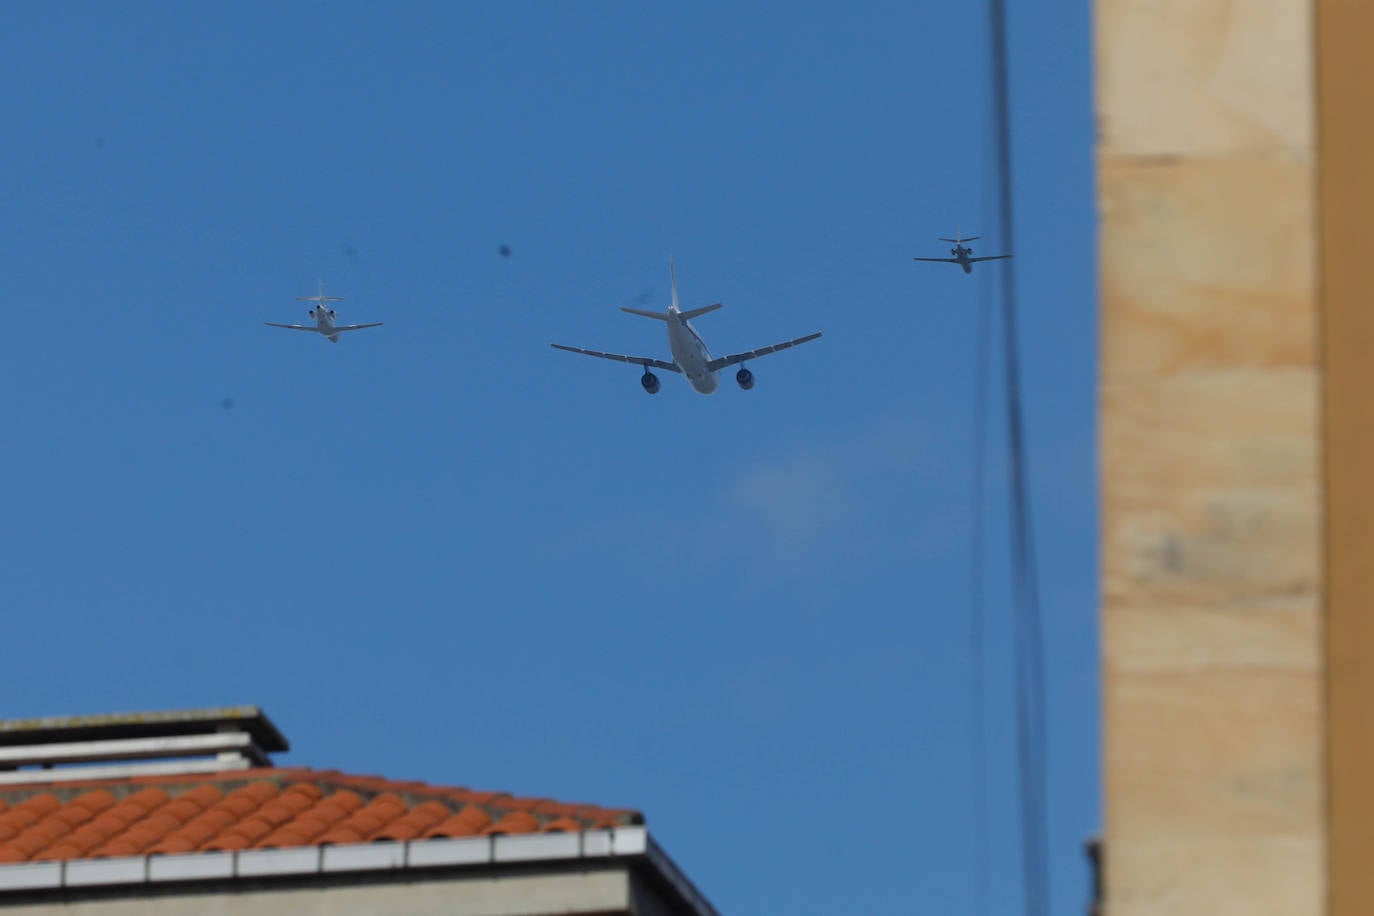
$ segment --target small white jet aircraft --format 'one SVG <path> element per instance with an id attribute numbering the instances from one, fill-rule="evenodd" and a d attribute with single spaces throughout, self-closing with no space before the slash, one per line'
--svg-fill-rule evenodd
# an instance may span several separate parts
<path id="1" fill-rule="evenodd" d="M 672 300 L 669 309 L 662 313 L 622 307 L 621 311 L 662 321 L 667 324 L 668 341 L 674 362 L 647 357 L 621 355 L 557 344 L 550 344 L 556 349 L 633 364 L 642 365 L 644 372 L 640 381 L 646 393 L 655 394 L 661 389 L 658 377 L 650 371 L 650 367 L 683 374 L 698 393 L 709 395 L 718 388 L 717 370 L 798 345 L 822 337 L 820 332 L 758 349 L 713 359 L 702 339 L 688 322 L 692 319 L 721 308 L 719 303 L 685 311 L 680 310 L 673 263 L 670 258 Z M 742 365 L 736 374 L 736 380 L 741 389 L 748 390 L 754 386 L 753 373 Z"/>
<path id="2" fill-rule="evenodd" d="M 380 326 L 384 322 L 352 325 L 334 325 L 336 314 L 334 309 L 325 307 L 325 302 L 342 301 L 341 297 L 324 297 L 321 280 L 318 294 L 314 297 L 295 297 L 300 301 L 309 301 L 316 302 L 317 306 L 308 312 L 308 316 L 317 322 L 314 326 L 264 322 L 267 326 L 320 333 L 334 343 L 338 343 L 338 333 Z"/>
<path id="3" fill-rule="evenodd" d="M 966 274 L 972 274 L 972 263 L 1010 258 L 1012 255 L 1004 255 L 977 257 L 970 257 L 973 253 L 973 249 L 964 247 L 963 242 L 975 240 L 980 237 L 960 237 L 952 239 L 942 237 L 938 240 L 952 243 L 956 246 L 949 250 L 954 257 L 950 258 L 912 258 L 916 261 L 952 263 L 960 264 Z"/>

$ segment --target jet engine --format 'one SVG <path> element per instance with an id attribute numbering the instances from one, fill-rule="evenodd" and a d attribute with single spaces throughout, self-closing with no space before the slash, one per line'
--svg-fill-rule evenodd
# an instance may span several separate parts
<path id="1" fill-rule="evenodd" d="M 957 248 L 950 248 L 950 253 L 957 256 L 958 252 Z"/>
<path id="2" fill-rule="evenodd" d="M 331 309 L 328 312 L 330 318 L 332 319 L 336 317 L 336 313 L 335 310 Z"/>
<path id="3" fill-rule="evenodd" d="M 312 318 L 312 319 L 316 317 L 316 311 L 312 308 L 308 313 L 308 317 Z"/>
<path id="4" fill-rule="evenodd" d="M 641 384 L 645 391 L 650 394 L 656 394 L 660 389 L 660 381 L 656 375 L 646 370 L 641 379 Z"/>
<path id="5" fill-rule="evenodd" d="M 746 368 L 741 368 L 736 374 L 736 380 L 740 388 L 744 390 L 751 390 L 754 386 L 754 377 L 752 372 Z"/>
<path id="6" fill-rule="evenodd" d="M 966 252 L 971 255 L 974 251 L 971 247 L 966 249 Z"/>

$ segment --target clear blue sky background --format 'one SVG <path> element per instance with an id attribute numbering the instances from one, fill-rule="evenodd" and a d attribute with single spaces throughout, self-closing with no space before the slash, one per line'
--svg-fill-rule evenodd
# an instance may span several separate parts
<path id="1" fill-rule="evenodd" d="M 0 35 L 0 375 L 5 387 L 0 597 L 5 613 L 5 717 L 257 702 L 294 743 L 284 762 L 640 808 L 669 852 L 725 913 L 969 913 L 972 908 L 968 664 L 969 473 L 975 308 L 991 277 L 909 260 L 945 252 L 934 236 L 985 231 L 979 254 L 1005 246 L 988 216 L 986 33 L 982 3 L 882 4 L 708 4 L 9 3 Z M 1097 765 L 1093 240 L 1088 14 L 1083 3 L 1048 2 L 1013 19 L 1017 273 L 1021 287 L 1025 384 L 1050 671 L 1052 855 L 1056 913 L 1078 913 L 1088 891 L 1081 841 L 1098 826 Z M 549 341 L 666 357 L 661 325 L 619 313 L 617 306 L 666 307 L 668 254 L 676 255 L 683 305 L 726 304 L 696 324 L 718 354 L 823 329 L 823 340 L 755 363 L 758 387 L 698 397 L 676 376 L 648 398 L 634 368 L 551 351 Z M 993 902 L 1001 913 L 1019 904 L 1003 472 L 991 491 L 989 695 Z M 317 276 L 338 296 L 340 320 L 387 323 L 333 344 L 260 324 L 303 320 Z"/>

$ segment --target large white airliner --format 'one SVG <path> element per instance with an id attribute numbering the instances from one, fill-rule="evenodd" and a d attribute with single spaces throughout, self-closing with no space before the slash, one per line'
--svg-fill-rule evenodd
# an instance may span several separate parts
<path id="1" fill-rule="evenodd" d="M 314 326 L 264 322 L 267 326 L 320 333 L 333 343 L 338 343 L 338 333 L 380 326 L 382 322 L 353 325 L 336 325 L 334 321 L 336 316 L 334 309 L 325 307 L 325 302 L 342 301 L 341 297 L 328 297 L 323 294 L 322 281 L 320 281 L 318 295 L 313 297 L 295 297 L 300 301 L 312 301 L 318 304 L 308 312 L 308 316 L 317 322 Z"/>
<path id="2" fill-rule="evenodd" d="M 621 311 L 666 322 L 669 346 L 673 358 L 672 362 L 648 357 L 622 355 L 551 343 L 554 348 L 580 354 L 639 365 L 644 369 L 640 384 L 648 394 L 656 394 L 660 389 L 659 378 L 649 369 L 654 368 L 683 374 L 697 393 L 709 395 L 718 388 L 717 370 L 786 349 L 822 337 L 820 332 L 758 349 L 717 358 L 712 357 L 705 343 L 690 324 L 690 320 L 723 307 L 719 303 L 685 311 L 680 310 L 673 263 L 670 258 L 670 274 L 672 290 L 671 306 L 663 313 L 623 307 Z M 753 373 L 742 365 L 736 374 L 736 381 L 743 390 L 750 390 L 754 385 Z"/>

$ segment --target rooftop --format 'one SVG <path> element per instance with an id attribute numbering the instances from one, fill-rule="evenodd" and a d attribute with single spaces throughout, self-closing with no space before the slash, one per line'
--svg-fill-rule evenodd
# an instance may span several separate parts
<path id="1" fill-rule="evenodd" d="M 644 832 L 644 817 L 635 810 L 344 773 L 336 770 L 273 766 L 267 753 L 287 748 L 286 740 L 261 711 L 252 706 L 225 709 L 0 722 L 0 893 L 88 887 L 90 874 L 117 885 L 144 884 L 165 873 L 175 882 L 198 876 L 223 882 L 253 875 L 254 862 L 272 862 L 273 874 L 324 875 L 335 870 L 492 866 L 502 863 L 638 856 L 659 882 L 674 886 L 693 912 L 714 912 Z"/>
<path id="2" fill-rule="evenodd" d="M 137 776 L 43 783 L 40 774 L 30 783 L 0 787 L 0 863 L 293 847 L 403 840 L 585 831 L 643 824 L 642 815 L 634 811 L 482 791 L 299 768 L 263 767 L 217 774 Z"/>

